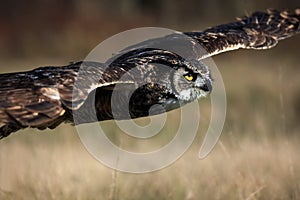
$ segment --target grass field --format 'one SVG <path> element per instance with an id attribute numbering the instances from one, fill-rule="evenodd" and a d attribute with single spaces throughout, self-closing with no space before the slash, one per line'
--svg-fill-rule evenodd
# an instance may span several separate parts
<path id="1" fill-rule="evenodd" d="M 155 172 L 143 174 L 133 174 L 118 172 L 107 167 L 97 161 L 89 154 L 81 143 L 74 127 L 67 125 L 62 125 L 53 131 L 49 130 L 39 131 L 30 129 L 22 130 L 0 141 L 0 199 L 99 199 L 120 200 L 177 199 L 196 200 L 200 199 L 235 200 L 266 200 L 273 199 L 284 200 L 289 199 L 293 200 L 300 199 L 300 124 L 300 84 L 299 51 L 300 35 L 281 42 L 273 50 L 259 51 L 242 50 L 218 55 L 214 59 L 223 77 L 227 96 L 227 115 L 223 131 L 219 141 L 209 156 L 202 160 L 198 160 L 198 152 L 210 119 L 209 99 L 200 100 L 201 119 L 199 131 L 193 144 L 183 156 L 172 165 Z M 99 41 L 98 34 L 104 38 L 129 27 L 146 26 L 153 26 L 156 18 L 141 18 L 137 24 L 133 24 L 132 18 L 126 18 L 127 21 L 121 21 L 122 15 L 114 18 L 107 15 L 96 28 L 94 22 L 103 15 L 94 8 L 95 21 L 87 20 L 94 17 L 82 13 L 83 18 L 77 18 L 85 27 L 66 21 L 57 27 L 67 27 L 60 31 L 40 28 L 45 26 L 44 18 L 36 25 L 30 25 L 23 39 L 18 40 L 7 30 L 7 37 L 1 37 L 0 72 L 28 70 L 42 65 L 64 65 L 71 61 L 80 60 Z M 150 150 L 166 144 L 174 135 L 179 121 L 179 111 L 173 111 L 168 115 L 170 118 L 163 132 L 152 143 L 132 141 L 125 136 L 110 122 L 102 123 L 111 140 L 129 150 Z M 37 37 L 32 33 L 40 29 L 43 33 Z M 236 4 L 251 4 L 255 8 L 255 3 L 243 1 Z M 210 24 L 209 19 L 203 18 L 206 24 Z M 185 26 L 195 27 L 194 22 Z M 102 32 L 102 25 L 108 30 Z M 147 123 L 146 118 L 139 123 Z M 43 43 L 42 39 L 50 39 Z M 5 25 L 9 27 L 10 20 Z M 68 17 L 73 20 L 72 14 Z M 191 123 L 195 123 L 191 118 Z"/>
<path id="2" fill-rule="evenodd" d="M 21 142 L 10 142 L 0 147 L 2 152 L 1 175 L 1 199 L 299 199 L 300 192 L 299 177 L 300 162 L 298 156 L 299 151 L 298 142 L 286 140 L 266 140 L 255 141 L 248 139 L 234 141 L 234 147 L 230 147 L 229 142 L 221 140 L 210 156 L 203 160 L 197 160 L 197 148 L 192 148 L 179 160 L 171 166 L 160 171 L 147 174 L 137 175 L 115 172 L 103 166 L 90 157 L 88 153 L 84 150 L 78 141 L 74 140 L 70 142 L 65 141 L 58 144 L 50 144 L 36 139 L 37 144 L 27 145 Z M 8 154 L 3 154 L 9 151 L 2 150 L 5 148 L 10 150 Z"/>

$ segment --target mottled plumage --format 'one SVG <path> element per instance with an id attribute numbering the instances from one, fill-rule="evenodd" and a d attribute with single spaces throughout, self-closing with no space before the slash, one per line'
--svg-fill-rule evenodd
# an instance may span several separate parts
<path id="1" fill-rule="evenodd" d="M 202 57 L 206 57 L 218 54 L 224 52 L 241 48 L 250 49 L 266 49 L 274 47 L 278 42 L 278 41 L 292 36 L 300 32 L 300 8 L 292 12 L 286 10 L 281 12 L 270 8 L 267 12 L 254 12 L 251 16 L 247 17 L 238 18 L 238 21 L 223 25 L 216 26 L 205 30 L 202 32 L 194 32 L 184 33 L 198 41 L 206 50 L 208 54 Z"/>
<path id="2" fill-rule="evenodd" d="M 0 138 L 6 137 L 11 133 L 27 127 L 42 129 L 56 127 L 63 122 L 77 124 L 114 119 L 128 119 L 157 114 L 177 108 L 182 105 L 203 97 L 210 93 L 212 88 L 212 82 L 209 70 L 203 63 L 201 59 L 223 52 L 240 48 L 259 49 L 266 49 L 275 46 L 279 40 L 284 39 L 300 32 L 300 11 L 291 12 L 285 11 L 268 10 L 267 12 L 255 12 L 251 16 L 242 18 L 235 22 L 213 27 L 200 32 L 186 32 L 182 34 L 186 36 L 185 43 L 190 44 L 181 48 L 187 48 L 183 57 L 170 49 L 163 50 L 155 47 L 171 44 L 175 48 L 180 47 L 180 43 L 175 44 L 180 34 L 174 34 L 161 38 L 149 40 L 129 47 L 106 63 L 86 62 L 80 62 L 60 67 L 41 67 L 31 71 L 5 74 L 0 74 Z M 194 45 L 201 45 L 204 51 L 199 52 L 194 49 Z M 95 116 L 90 113 L 95 112 Z"/>

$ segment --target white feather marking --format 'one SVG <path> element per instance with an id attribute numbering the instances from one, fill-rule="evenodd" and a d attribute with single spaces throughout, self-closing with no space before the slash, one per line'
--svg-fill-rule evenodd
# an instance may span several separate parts
<path id="1" fill-rule="evenodd" d="M 179 99 L 185 101 L 190 101 L 193 93 L 192 94 L 192 89 L 185 89 L 187 90 L 182 90 L 179 94 Z"/>
<path id="2" fill-rule="evenodd" d="M 130 84 L 134 84 L 134 82 L 130 81 L 113 81 L 113 82 L 101 84 L 92 84 L 88 90 L 88 94 L 89 93 L 94 90 L 100 87 L 104 87 L 116 84 L 128 84 L 126 83 Z"/>
<path id="3" fill-rule="evenodd" d="M 247 48 L 244 44 L 238 43 L 240 44 L 230 45 L 226 46 L 221 49 L 217 49 L 214 51 L 210 53 L 204 55 L 197 59 L 200 60 L 216 55 L 224 52 L 240 49 L 238 48 Z"/>
<path id="4" fill-rule="evenodd" d="M 57 88 L 41 88 L 41 93 L 45 96 L 51 99 L 58 100 L 60 99 L 60 96 Z"/>

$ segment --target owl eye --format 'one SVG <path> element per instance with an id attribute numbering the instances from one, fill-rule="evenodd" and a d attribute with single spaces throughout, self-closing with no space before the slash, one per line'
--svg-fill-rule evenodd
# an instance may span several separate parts
<path id="1" fill-rule="evenodd" d="M 185 74 L 184 76 L 186 80 L 191 81 L 195 81 L 196 79 L 196 75 L 192 73 L 187 73 L 189 74 Z"/>

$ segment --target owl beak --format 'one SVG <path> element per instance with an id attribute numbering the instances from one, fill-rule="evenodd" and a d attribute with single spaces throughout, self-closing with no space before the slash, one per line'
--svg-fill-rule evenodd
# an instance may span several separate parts
<path id="1" fill-rule="evenodd" d="M 205 84 L 201 86 L 200 89 L 206 92 L 209 92 L 210 91 L 208 86 L 206 85 L 208 84 Z"/>
<path id="2" fill-rule="evenodd" d="M 211 93 L 212 89 L 212 85 L 210 81 L 208 80 L 206 80 L 206 82 L 200 86 L 200 89 L 204 91 L 204 92 Z"/>

